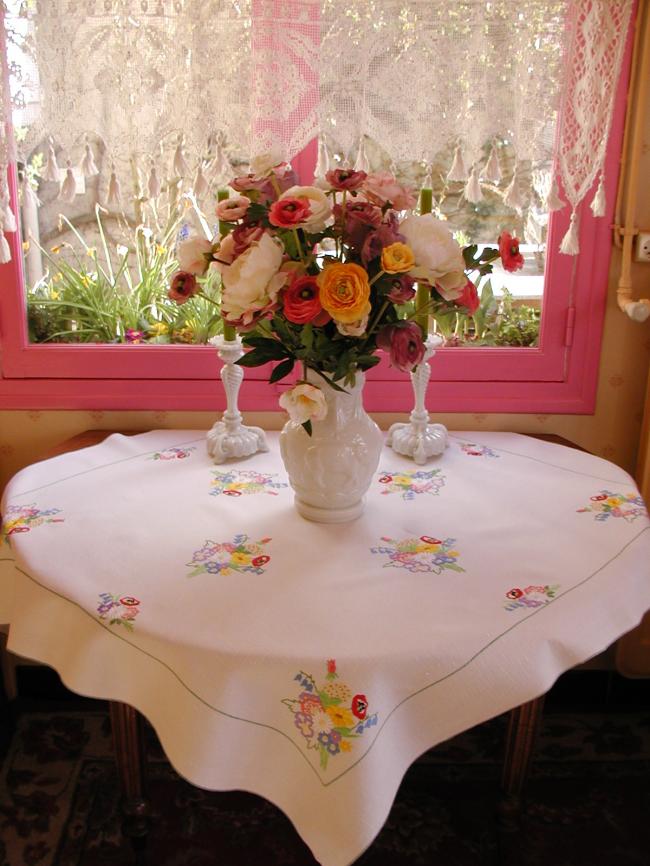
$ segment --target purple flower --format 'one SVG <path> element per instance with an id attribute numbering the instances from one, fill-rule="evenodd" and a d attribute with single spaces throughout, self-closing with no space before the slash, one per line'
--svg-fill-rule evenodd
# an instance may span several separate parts
<path id="1" fill-rule="evenodd" d="M 398 221 L 396 216 L 393 212 L 389 212 L 383 222 L 377 226 L 376 230 L 367 235 L 364 241 L 361 253 L 362 262 L 365 266 L 372 260 L 380 256 L 383 248 L 397 242 L 405 242 L 405 237 L 398 230 Z"/>
<path id="2" fill-rule="evenodd" d="M 377 335 L 376 343 L 378 347 L 389 351 L 391 365 L 403 372 L 410 372 L 423 360 L 425 349 L 422 338 L 421 328 L 414 322 L 399 322 L 399 323 L 383 327 Z"/>
<path id="3" fill-rule="evenodd" d="M 399 276 L 395 275 L 390 292 L 387 293 L 387 298 L 395 304 L 404 304 L 413 298 L 415 294 L 414 282 L 413 278 L 405 274 Z"/>

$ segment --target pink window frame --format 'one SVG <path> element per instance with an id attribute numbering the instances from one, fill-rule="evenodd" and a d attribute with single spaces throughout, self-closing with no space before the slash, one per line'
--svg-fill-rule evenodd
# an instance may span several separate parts
<path id="1" fill-rule="evenodd" d="M 579 256 L 550 255 L 546 273 L 539 349 L 457 348 L 439 350 L 431 365 L 432 375 L 428 393 L 428 407 L 439 412 L 536 412 L 586 414 L 594 411 L 611 245 L 611 223 L 619 168 L 632 41 L 629 37 L 620 78 L 605 165 L 607 212 L 604 218 L 594 219 L 585 204 L 581 205 L 581 252 Z M 9 236 L 13 261 L 0 266 L 0 409 L 28 409 L 211 410 L 224 408 L 225 400 L 218 376 L 220 364 L 213 347 L 72 345 L 29 345 L 26 325 L 21 240 L 18 232 Z M 390 367 L 386 359 L 368 374 L 364 398 L 369 411 L 405 412 L 413 405 L 409 378 Z M 268 369 L 247 370 L 239 405 L 245 410 L 276 410 L 278 395 L 288 384 L 267 384 Z M 314 140 L 292 161 L 303 183 L 312 179 L 317 146 Z M 569 222 L 568 207 L 551 215 L 547 249 L 556 250 Z M 9 182 L 14 208 L 17 194 L 15 170 L 10 170 Z"/>

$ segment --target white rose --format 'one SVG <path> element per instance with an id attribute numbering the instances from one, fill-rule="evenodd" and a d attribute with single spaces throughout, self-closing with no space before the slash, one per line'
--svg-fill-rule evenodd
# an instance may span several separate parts
<path id="1" fill-rule="evenodd" d="M 250 162 L 250 171 L 258 178 L 262 178 L 267 176 L 272 173 L 273 168 L 285 162 L 285 158 L 281 148 L 277 147 L 273 147 L 267 151 L 252 158 Z"/>
<path id="2" fill-rule="evenodd" d="M 212 242 L 205 239 L 198 238 L 194 238 L 182 242 L 179 244 L 177 256 L 180 270 L 189 272 L 195 275 L 203 275 L 207 270 L 209 265 L 212 252 Z"/>
<path id="3" fill-rule="evenodd" d="M 287 411 L 292 421 L 302 424 L 310 420 L 319 421 L 324 419 L 327 414 L 327 404 L 323 391 L 317 387 L 303 382 L 297 385 L 283 393 L 279 399 L 280 406 Z"/>
<path id="4" fill-rule="evenodd" d="M 251 321 L 254 313 L 265 308 L 276 301 L 278 292 L 287 280 L 287 273 L 279 273 L 283 256 L 281 247 L 267 234 L 263 234 L 259 241 L 253 242 L 249 248 L 235 259 L 230 266 L 220 266 L 223 286 L 222 293 L 222 310 L 229 320 L 237 320 L 243 317 L 244 324 Z"/>
<path id="5" fill-rule="evenodd" d="M 438 220 L 431 214 L 408 216 L 400 225 L 400 231 L 413 251 L 415 258 L 415 267 L 408 272 L 410 276 L 436 286 L 446 300 L 453 300 L 461 295 L 463 288 L 466 283 L 465 266 L 461 249 L 444 222 Z"/>
<path id="6" fill-rule="evenodd" d="M 299 226 L 309 233 L 315 233 L 323 231 L 328 224 L 332 221 L 332 210 L 330 202 L 328 198 L 322 190 L 312 186 L 294 186 L 287 190 L 281 195 L 280 199 L 295 198 L 304 198 L 308 200 L 310 205 L 311 215 L 303 222 Z"/>
<path id="7" fill-rule="evenodd" d="M 359 320 L 349 323 L 336 322 L 337 329 L 342 335 L 356 337 L 360 337 L 365 333 L 368 323 L 369 314 L 367 314 Z"/>

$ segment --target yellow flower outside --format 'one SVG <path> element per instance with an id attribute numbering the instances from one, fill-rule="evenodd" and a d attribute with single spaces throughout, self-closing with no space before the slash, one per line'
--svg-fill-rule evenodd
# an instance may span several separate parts
<path id="1" fill-rule="evenodd" d="M 60 292 L 59 292 L 55 290 L 50 290 L 50 299 L 54 300 L 58 300 L 60 297 Z"/>
<path id="2" fill-rule="evenodd" d="M 354 717 L 350 711 L 344 708 L 334 706 L 330 706 L 325 709 L 328 715 L 336 727 L 352 727 L 355 723 Z"/>
<path id="3" fill-rule="evenodd" d="M 167 324 L 163 322 L 154 323 L 149 329 L 149 332 L 154 336 L 160 336 L 165 334 L 168 332 L 169 328 Z"/>
<path id="4" fill-rule="evenodd" d="M 30 242 L 28 241 L 24 241 L 22 244 L 23 251 L 27 252 L 30 248 Z"/>
<path id="5" fill-rule="evenodd" d="M 396 242 L 382 249 L 381 260 L 381 266 L 384 271 L 391 274 L 400 273 L 405 273 L 415 266 L 415 259 L 413 251 L 408 245 L 401 242 Z"/>

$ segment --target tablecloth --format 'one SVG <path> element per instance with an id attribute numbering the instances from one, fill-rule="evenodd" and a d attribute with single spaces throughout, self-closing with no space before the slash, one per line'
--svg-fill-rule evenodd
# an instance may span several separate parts
<path id="1" fill-rule="evenodd" d="M 453 433 L 445 453 L 422 467 L 385 448 L 361 518 L 347 525 L 319 525 L 297 516 L 274 434 L 269 452 L 217 467 L 208 459 L 203 433 L 171 430 L 130 436 L 114 435 L 99 445 L 39 463 L 18 472 L 5 491 L 3 542 L 0 546 L 0 622 L 10 622 L 9 648 L 54 667 L 76 693 L 128 702 L 149 718 L 176 770 L 194 784 L 210 789 L 244 789 L 266 797 L 284 811 L 323 866 L 348 866 L 370 845 L 385 820 L 405 770 L 422 752 L 455 734 L 546 692 L 561 673 L 592 656 L 637 624 L 650 603 L 650 521 L 631 476 L 611 463 L 578 451 L 511 433 Z"/>

